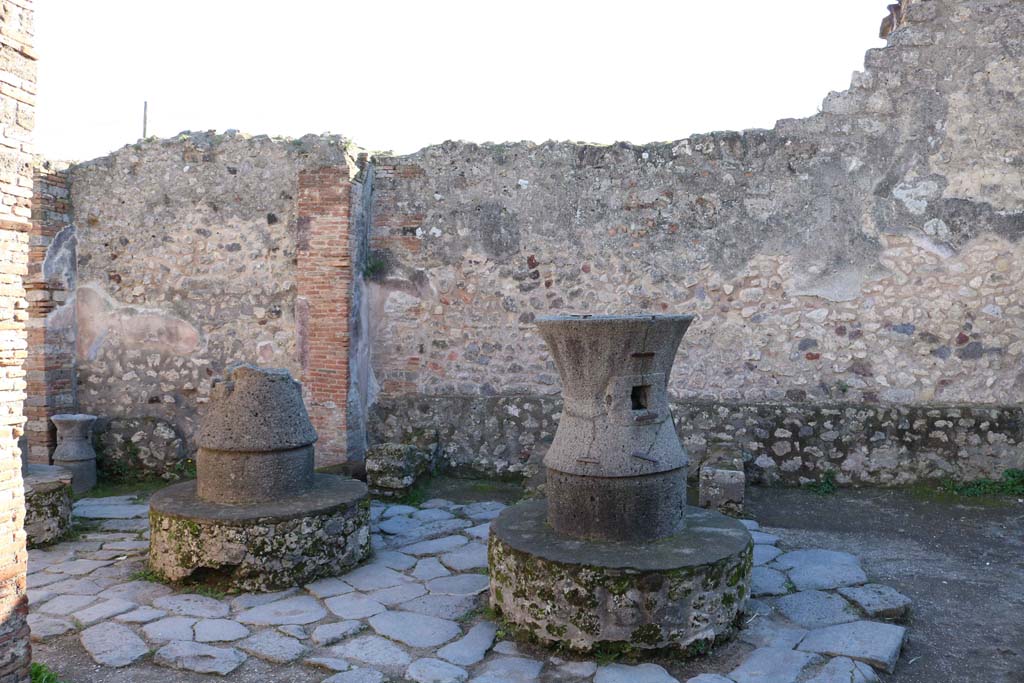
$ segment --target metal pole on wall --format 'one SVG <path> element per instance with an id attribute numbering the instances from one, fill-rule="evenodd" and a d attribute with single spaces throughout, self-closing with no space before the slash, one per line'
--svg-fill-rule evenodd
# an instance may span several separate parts
<path id="1" fill-rule="evenodd" d="M 143 128 L 142 137 L 144 140 L 147 136 L 147 128 L 148 106 L 148 101 L 144 101 L 143 120 Z"/>

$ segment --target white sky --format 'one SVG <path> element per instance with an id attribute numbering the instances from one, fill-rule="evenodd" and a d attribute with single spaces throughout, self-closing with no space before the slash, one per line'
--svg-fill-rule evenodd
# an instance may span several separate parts
<path id="1" fill-rule="evenodd" d="M 567 139 L 594 142 L 674 140 L 698 132 L 772 126 L 777 119 L 813 115 L 828 91 L 845 89 L 868 48 L 882 46 L 876 34 L 889 0 L 617 0 L 503 0 L 339 0 L 172 0 L 41 0 L 36 3 L 36 44 L 40 55 L 36 150 L 52 159 L 83 160 L 101 156 L 141 137 L 142 102 L 149 100 L 149 134 L 167 138 L 183 130 L 238 129 L 246 133 L 296 136 L 331 131 L 370 149 L 407 152 L 448 139 L 486 141 Z"/>

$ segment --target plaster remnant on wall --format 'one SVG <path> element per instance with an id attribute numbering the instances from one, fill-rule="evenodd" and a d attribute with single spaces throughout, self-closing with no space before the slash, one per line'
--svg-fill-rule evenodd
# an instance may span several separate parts
<path id="1" fill-rule="evenodd" d="M 125 349 L 152 350 L 184 356 L 200 350 L 202 340 L 199 332 L 194 325 L 178 317 L 154 310 L 119 304 L 95 285 L 83 285 L 78 288 L 75 295 L 78 325 L 78 352 L 81 359 L 95 360 L 102 345 L 108 342 L 120 345 Z"/>

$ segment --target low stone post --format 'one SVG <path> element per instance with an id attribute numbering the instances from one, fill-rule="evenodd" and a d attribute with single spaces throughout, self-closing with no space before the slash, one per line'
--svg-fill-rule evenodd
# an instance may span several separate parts
<path id="1" fill-rule="evenodd" d="M 58 444 L 53 454 L 53 464 L 64 467 L 72 472 L 72 489 L 75 494 L 81 494 L 93 488 L 97 482 L 96 463 L 96 453 L 90 441 L 92 427 L 97 416 L 85 414 L 61 414 L 50 417 L 56 427 Z"/>

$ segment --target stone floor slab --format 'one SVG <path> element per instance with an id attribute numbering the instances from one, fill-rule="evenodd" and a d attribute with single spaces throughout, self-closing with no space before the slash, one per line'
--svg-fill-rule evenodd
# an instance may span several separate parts
<path id="1" fill-rule="evenodd" d="M 439 559 L 446 566 L 455 571 L 466 571 L 474 569 L 484 568 L 488 567 L 487 547 L 484 543 L 472 542 L 457 549 L 440 555 Z"/>
<path id="2" fill-rule="evenodd" d="M 461 638 L 446 645 L 437 651 L 438 656 L 452 663 L 462 666 L 471 666 L 482 660 L 492 645 L 497 632 L 497 625 L 486 620 L 475 625 Z"/>
<path id="3" fill-rule="evenodd" d="M 239 622 L 250 625 L 262 626 L 292 624 L 304 625 L 318 621 L 328 614 L 321 604 L 314 598 L 310 596 L 294 596 L 252 608 L 239 613 L 235 618 Z"/>
<path id="4" fill-rule="evenodd" d="M 785 574 L 780 571 L 763 566 L 756 566 L 752 568 L 751 577 L 751 594 L 753 597 L 770 596 L 776 596 L 788 594 L 789 590 L 788 580 Z"/>
<path id="5" fill-rule="evenodd" d="M 400 548 L 401 552 L 411 555 L 418 556 L 432 555 L 444 552 L 451 551 L 468 543 L 468 539 L 464 536 L 460 535 L 450 535 L 439 538 L 421 541 L 404 546 Z"/>
<path id="6" fill-rule="evenodd" d="M 273 663 L 284 664 L 294 661 L 307 653 L 309 648 L 295 638 L 285 635 L 273 630 L 266 630 L 252 635 L 237 643 L 236 647 L 251 655 Z"/>
<path id="7" fill-rule="evenodd" d="M 851 623 L 840 624 L 811 631 L 798 646 L 799 650 L 835 656 L 844 656 L 865 663 L 892 674 L 907 632 L 904 627 L 885 623 L 866 621 L 856 621 Z"/>
<path id="8" fill-rule="evenodd" d="M 381 672 L 371 669 L 356 667 L 345 672 L 339 673 L 324 680 L 322 683 L 383 683 L 386 678 Z"/>
<path id="9" fill-rule="evenodd" d="M 362 630 L 365 626 L 361 621 L 355 620 L 346 620 L 339 622 L 335 622 L 328 624 L 323 624 L 316 626 L 311 636 L 313 643 L 319 646 L 330 646 Z"/>
<path id="10" fill-rule="evenodd" d="M 82 505 L 73 509 L 72 516 L 88 519 L 129 519 L 144 518 L 148 517 L 149 507 L 143 504 L 97 504 Z"/>
<path id="11" fill-rule="evenodd" d="M 478 603 L 476 596 L 459 596 L 436 594 L 429 594 L 401 604 L 398 609 L 441 618 L 454 620 L 462 618 L 476 607 Z"/>
<path id="12" fill-rule="evenodd" d="M 81 632 L 80 637 L 82 645 L 96 663 L 106 666 L 119 668 L 130 665 L 135 661 L 149 653 L 149 648 L 130 628 L 124 625 L 111 622 L 104 622 L 90 627 Z"/>
<path id="13" fill-rule="evenodd" d="M 31 632 L 31 640 L 34 642 L 43 642 L 75 630 L 76 626 L 68 620 L 56 617 L 51 617 L 40 614 L 31 614 L 26 618 Z"/>
<path id="14" fill-rule="evenodd" d="M 444 661 L 432 658 L 421 658 L 411 663 L 406 672 L 405 677 L 417 683 L 462 683 L 468 679 L 468 671 Z"/>
<path id="15" fill-rule="evenodd" d="M 317 598 L 324 599 L 353 592 L 354 588 L 341 579 L 336 577 L 332 577 L 319 580 L 306 585 L 305 589 Z"/>
<path id="16" fill-rule="evenodd" d="M 788 576 L 798 590 L 826 590 L 849 586 L 861 585 L 867 581 L 866 575 L 859 565 L 848 563 L 837 562 L 828 564 L 802 564 L 788 570 Z"/>
<path id="17" fill-rule="evenodd" d="M 774 559 L 778 568 L 787 570 L 804 565 L 818 565 L 845 564 L 860 565 L 857 557 L 849 553 L 822 549 L 802 549 L 785 553 Z"/>
<path id="18" fill-rule="evenodd" d="M 911 604 L 911 600 L 891 587 L 879 584 L 868 584 L 860 587 L 845 587 L 839 589 L 839 593 L 858 607 L 869 617 L 877 619 L 901 619 L 905 617 Z"/>
<path id="19" fill-rule="evenodd" d="M 174 641 L 159 649 L 154 656 L 154 662 L 160 665 L 175 669 L 192 671 L 198 673 L 212 673 L 224 676 L 230 674 L 248 658 L 246 654 L 234 648 L 216 647 L 199 643 L 184 641 Z"/>
<path id="20" fill-rule="evenodd" d="M 214 598 L 196 594 L 178 594 L 160 597 L 153 600 L 153 606 L 173 614 L 201 618 L 222 618 L 227 616 L 230 610 L 228 605 Z"/>
<path id="21" fill-rule="evenodd" d="M 437 647 L 461 635 L 461 629 L 456 622 L 426 615 L 401 611 L 387 611 L 369 618 L 369 624 L 379 634 L 416 648 L 430 648 Z"/>
<path id="22" fill-rule="evenodd" d="M 821 661 L 822 658 L 812 653 L 780 648 L 759 648 L 752 653 L 741 665 L 727 675 L 736 683 L 796 683 L 803 672 L 811 666 Z"/>
<path id="23" fill-rule="evenodd" d="M 755 619 L 739 632 L 738 637 L 741 641 L 751 644 L 756 648 L 774 648 L 793 649 L 809 633 L 806 629 L 786 624 L 776 620 L 764 618 Z"/>
<path id="24" fill-rule="evenodd" d="M 773 545 L 759 544 L 755 544 L 753 551 L 753 562 L 755 566 L 767 564 L 780 555 L 782 551 Z"/>
<path id="25" fill-rule="evenodd" d="M 806 683 L 878 683 L 879 679 L 874 670 L 868 665 L 861 662 L 857 662 L 845 657 L 837 657 L 832 659 L 819 671 L 812 677 L 807 679 Z"/>
<path id="26" fill-rule="evenodd" d="M 343 658 L 357 661 L 371 666 L 388 667 L 393 670 L 399 668 L 403 671 L 412 661 L 404 649 L 388 639 L 374 635 L 365 635 L 342 643 L 331 648 L 331 653 Z"/>
<path id="27" fill-rule="evenodd" d="M 672 676 L 661 666 L 650 663 L 635 665 L 612 664 L 598 668 L 593 683 L 678 683 L 678 679 Z"/>
<path id="28" fill-rule="evenodd" d="M 97 597 L 90 595 L 60 595 L 51 599 L 37 608 L 37 612 L 54 616 L 66 617 L 76 612 L 97 601 Z"/>
<path id="29" fill-rule="evenodd" d="M 469 596 L 478 594 L 489 588 L 489 579 L 486 575 L 478 574 L 460 574 L 447 577 L 438 578 L 427 582 L 426 587 L 430 593 L 435 594 L 461 596 Z"/>
<path id="30" fill-rule="evenodd" d="M 116 616 L 115 620 L 125 623 L 142 624 L 148 623 L 167 616 L 167 612 L 148 606 L 143 606 L 133 610 Z"/>
<path id="31" fill-rule="evenodd" d="M 444 576 L 448 576 L 452 573 L 435 557 L 427 557 L 417 562 L 411 576 L 424 581 Z"/>
<path id="32" fill-rule="evenodd" d="M 368 591 L 395 586 L 409 581 L 408 577 L 377 562 L 373 562 L 362 566 L 344 575 L 344 581 L 358 591 Z"/>
<path id="33" fill-rule="evenodd" d="M 386 607 L 381 603 L 361 593 L 352 593 L 326 599 L 324 603 L 330 612 L 343 619 L 360 619 L 372 616 L 385 611 Z"/>
<path id="34" fill-rule="evenodd" d="M 194 639 L 193 627 L 197 620 L 193 617 L 177 616 L 171 616 L 144 625 L 142 629 L 147 640 L 156 643 L 163 643 L 175 641 L 189 641 Z"/>
<path id="35" fill-rule="evenodd" d="M 805 628 L 812 629 L 842 623 L 855 621 L 859 618 L 854 608 L 841 597 L 835 594 L 818 591 L 802 591 L 775 599 L 774 603 L 781 614 L 794 623 Z"/>
<path id="36" fill-rule="evenodd" d="M 543 663 L 532 659 L 523 657 L 506 656 L 492 659 L 483 666 L 479 674 L 472 679 L 473 683 L 531 683 L 537 680 L 543 667 Z"/>
<path id="37" fill-rule="evenodd" d="M 235 641 L 248 636 L 251 632 L 247 627 L 235 621 L 228 619 L 204 619 L 197 622 L 193 628 L 195 640 L 200 643 L 223 642 Z"/>
<path id="38" fill-rule="evenodd" d="M 71 618 L 82 627 L 87 627 L 112 618 L 120 614 L 133 610 L 138 606 L 134 603 L 123 599 L 114 598 L 109 600 L 100 600 L 87 607 L 72 614 Z"/>
<path id="39" fill-rule="evenodd" d="M 389 607 L 408 601 L 426 594 L 427 590 L 422 583 L 416 582 L 411 582 L 400 585 L 370 592 L 367 596 Z"/>

